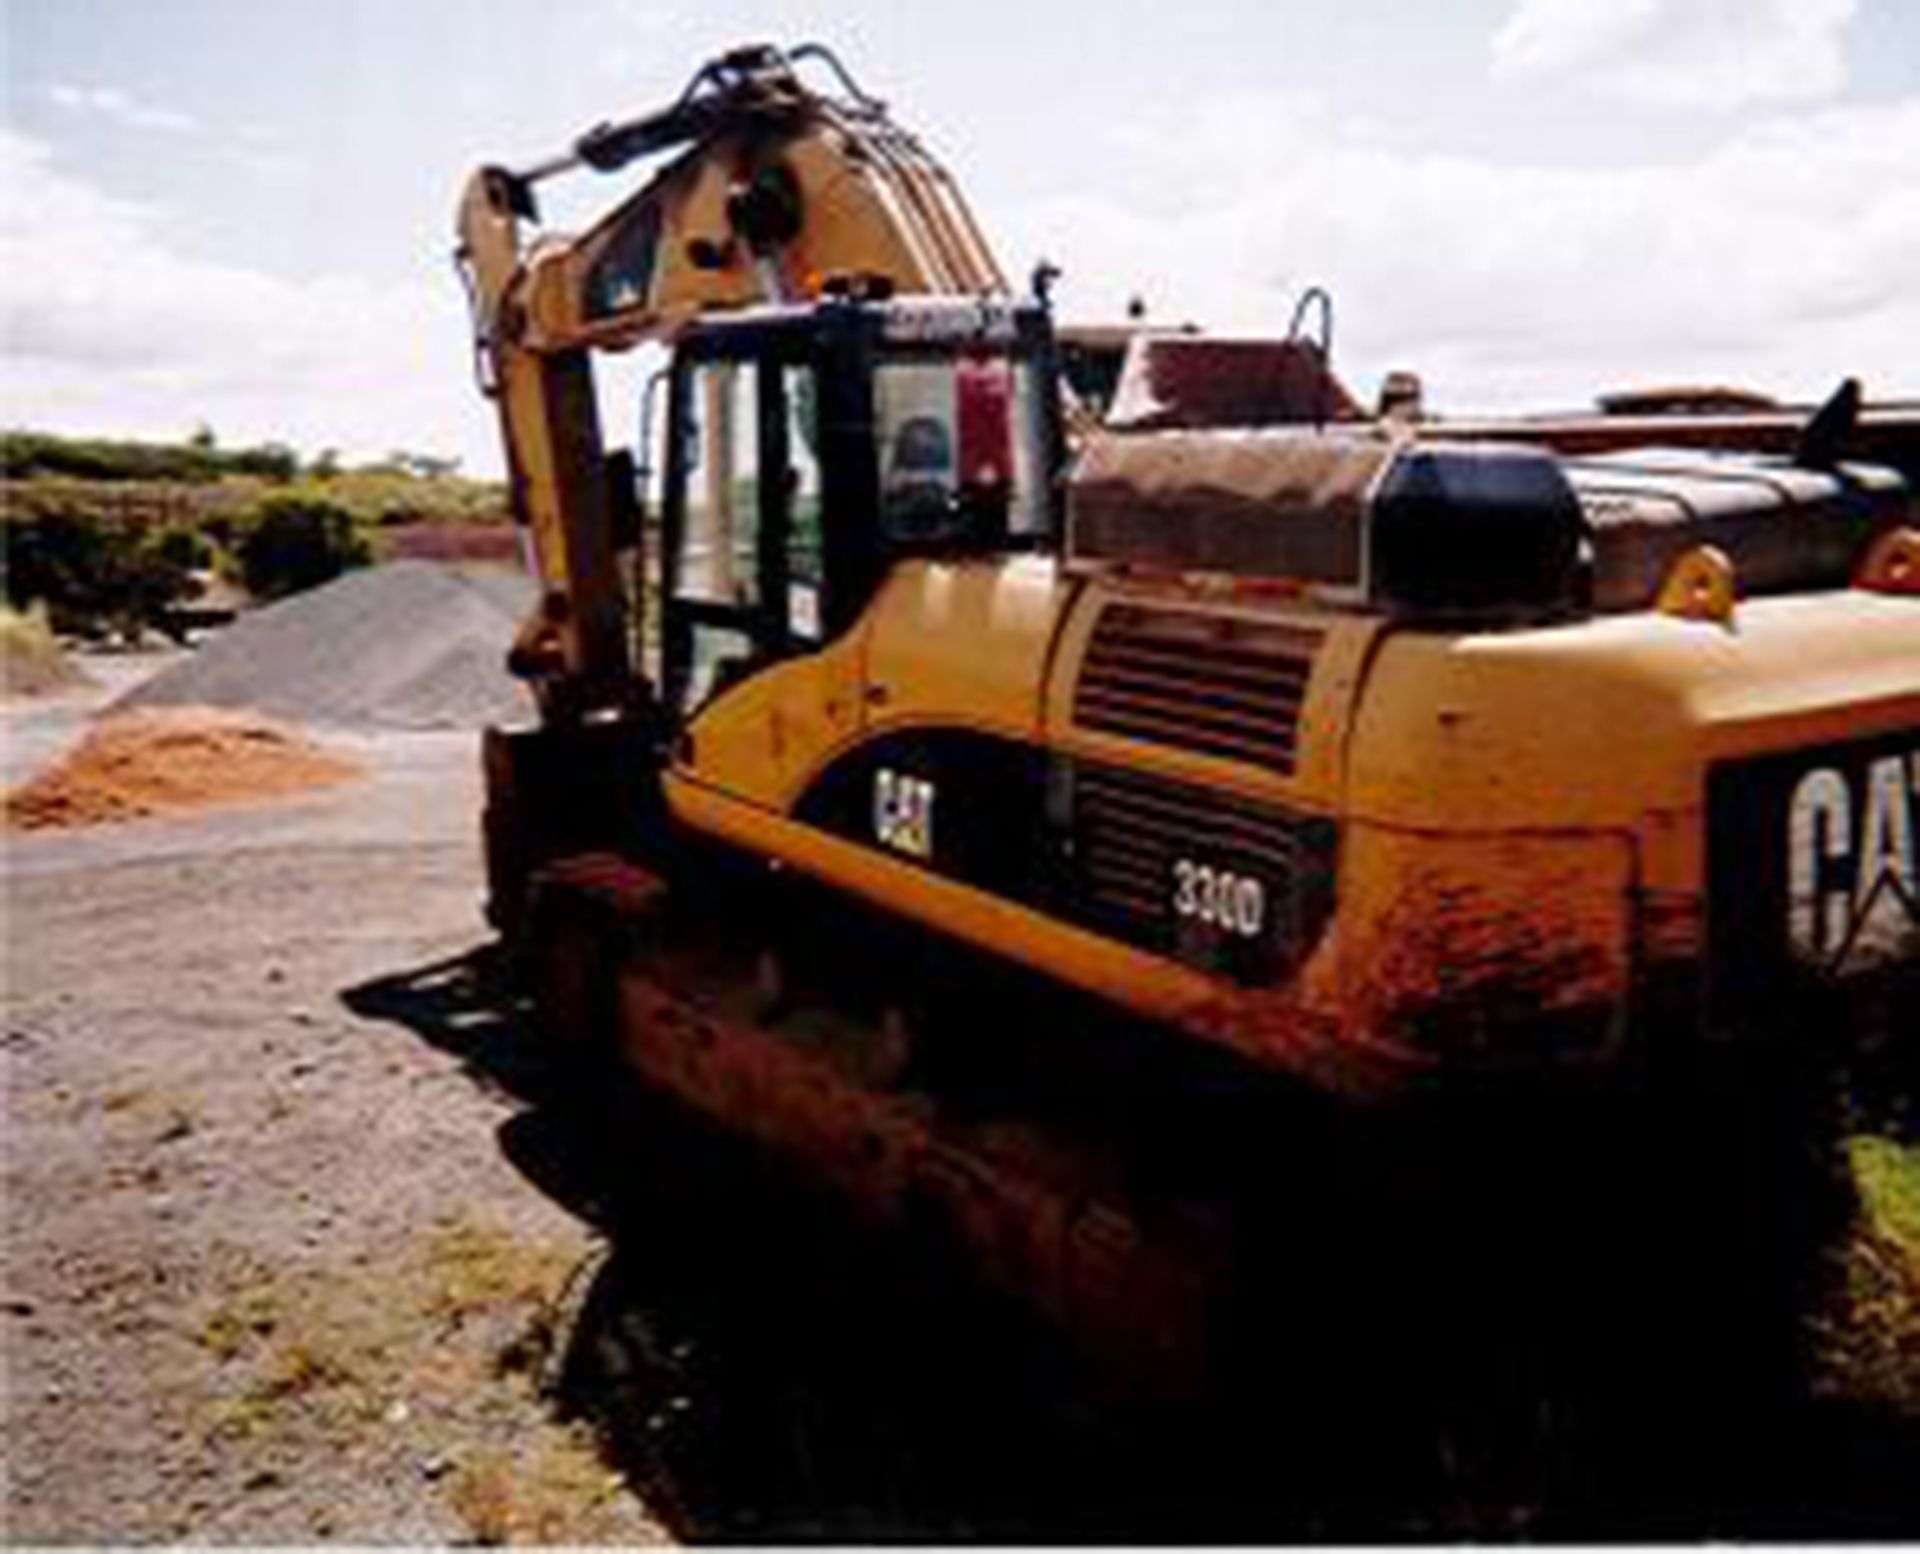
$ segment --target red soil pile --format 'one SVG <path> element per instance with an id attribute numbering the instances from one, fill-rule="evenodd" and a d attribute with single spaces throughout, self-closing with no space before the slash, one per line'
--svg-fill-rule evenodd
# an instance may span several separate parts
<path id="1" fill-rule="evenodd" d="M 19 829 L 64 828 L 119 821 L 230 802 L 280 796 L 359 776 L 358 766 L 325 751 L 297 731 L 250 714 L 217 709 L 189 707 L 137 711 L 114 716 L 98 726 L 61 761 L 5 795 L 5 825 Z"/>

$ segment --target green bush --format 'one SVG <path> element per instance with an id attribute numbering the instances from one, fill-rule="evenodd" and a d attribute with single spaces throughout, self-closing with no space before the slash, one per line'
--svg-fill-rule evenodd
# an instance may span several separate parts
<path id="1" fill-rule="evenodd" d="M 5 524 L 4 565 L 0 589 L 9 605 L 23 610 L 36 605 L 44 608 L 55 630 L 94 637 L 114 630 L 130 640 L 163 621 L 169 610 L 195 592 L 194 568 L 202 564 L 207 549 L 192 531 L 180 527 L 113 521 L 91 513 L 56 508 L 29 516 L 10 516 Z"/>
<path id="2" fill-rule="evenodd" d="M 241 578 L 248 591 L 259 599 L 275 598 L 325 583 L 351 568 L 366 565 L 372 558 L 371 548 L 347 508 L 323 498 L 288 493 L 271 496 L 262 501 L 243 526 L 236 549 Z"/>
<path id="3" fill-rule="evenodd" d="M 159 531 L 152 541 L 154 551 L 164 562 L 188 571 L 210 569 L 216 560 L 215 544 L 204 534 L 190 527 L 174 526 Z"/>

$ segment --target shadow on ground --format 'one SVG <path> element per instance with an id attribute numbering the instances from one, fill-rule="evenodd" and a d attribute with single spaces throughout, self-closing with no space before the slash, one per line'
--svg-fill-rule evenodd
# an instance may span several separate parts
<path id="1" fill-rule="evenodd" d="M 1143 1478 L 1145 1451 L 1113 1413 L 1078 1390 L 1058 1349 L 1026 1320 L 933 1259 L 880 1241 L 762 1161 L 665 1107 L 625 1090 L 583 1098 L 568 1091 L 490 948 L 347 989 L 342 1000 L 361 1017 L 401 1024 L 462 1061 L 476 1081 L 524 1103 L 499 1129 L 501 1149 L 530 1183 L 602 1233 L 605 1247 L 570 1294 L 547 1377 L 558 1408 L 593 1423 L 607 1453 L 679 1538 L 694 1540 L 1132 1539 L 1195 1536 L 1198 1508 L 1162 1444 Z M 1207 1530 L 1226 1536 L 1232 1508 L 1204 1512 Z"/>
<path id="2" fill-rule="evenodd" d="M 1488 1488 L 1381 1394 L 1346 1405 L 1324 1384 L 1295 1393 L 1283 1383 L 1206 1411 L 1143 1408 L 1096 1396 L 1047 1335 L 928 1251 L 869 1234 L 766 1161 L 620 1085 L 566 1086 L 490 946 L 346 990 L 342 1000 L 362 1017 L 400 1024 L 464 1063 L 476 1081 L 523 1103 L 499 1130 L 501 1150 L 533 1185 L 599 1231 L 605 1246 L 569 1294 L 547 1380 L 557 1409 L 592 1423 L 605 1451 L 678 1538 L 691 1541 L 1395 1541 L 1424 1538 L 1889 1537 L 1920 1529 L 1910 1488 L 1920 1447 L 1911 1430 L 1842 1405 L 1814 1406 L 1768 1437 L 1695 1445 L 1699 1460 L 1665 1467 L 1682 1492 L 1647 1501 L 1581 1465 L 1554 1478 L 1574 1489 L 1547 1502 L 1526 1476 Z M 1323 1353 L 1370 1340 L 1333 1328 L 1312 1338 Z"/>

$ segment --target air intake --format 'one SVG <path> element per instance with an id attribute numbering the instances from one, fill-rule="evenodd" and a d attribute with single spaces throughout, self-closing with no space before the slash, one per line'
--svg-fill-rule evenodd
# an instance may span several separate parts
<path id="1" fill-rule="evenodd" d="M 1315 633 L 1230 617 L 1110 604 L 1097 621 L 1075 691 L 1073 717 L 1079 727 L 1257 765 L 1288 775 L 1294 769 L 1300 712 L 1319 636 Z"/>

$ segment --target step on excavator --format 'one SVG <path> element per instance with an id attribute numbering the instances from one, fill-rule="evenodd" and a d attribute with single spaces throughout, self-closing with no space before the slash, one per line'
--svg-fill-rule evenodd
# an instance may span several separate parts
<path id="1" fill-rule="evenodd" d="M 1044 273 L 1015 296 L 948 172 L 820 47 L 740 49 L 708 64 L 664 111 L 592 129 L 550 162 L 474 173 L 459 207 L 459 258 L 540 599 L 511 656 L 538 696 L 539 725 L 485 735 L 488 911 L 529 968 L 544 1031 L 823 1182 L 875 1221 L 928 1235 L 1056 1324 L 1097 1366 L 1147 1390 L 1208 1390 L 1261 1351 L 1303 1385 L 1335 1308 L 1355 1332 L 1330 1395 L 1375 1369 L 1542 1397 L 1550 1381 L 1496 1382 L 1466 1335 L 1500 1346 L 1555 1319 L 1582 1337 L 1549 1352 L 1594 1396 L 1620 1386 L 1628 1349 L 1670 1421 L 1685 1398 L 1748 1396 L 1779 1380 L 1815 1220 L 1832 1211 L 1826 1081 L 1846 1033 L 1920 1030 L 1920 540 L 1910 488 L 1913 420 L 1862 407 L 1851 385 L 1815 416 L 1678 397 L 1591 417 L 1456 424 L 1410 411 L 1406 380 L 1371 414 L 1333 377 L 1325 327 L 1258 341 L 1152 329 L 1056 330 Z M 582 236 L 537 235 L 539 185 L 574 168 L 615 174 L 646 160 L 652 174 Z M 591 358 L 646 343 L 668 357 L 636 408 L 636 452 L 604 449 Z"/>

